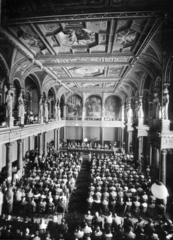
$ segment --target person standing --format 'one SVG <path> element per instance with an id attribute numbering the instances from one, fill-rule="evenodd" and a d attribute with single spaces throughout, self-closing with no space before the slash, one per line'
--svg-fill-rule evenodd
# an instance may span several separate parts
<path id="1" fill-rule="evenodd" d="M 14 195 L 12 186 L 9 186 L 6 191 L 5 193 L 5 197 L 7 204 L 8 213 L 11 214 L 13 210 L 13 197 Z"/>
<path id="2" fill-rule="evenodd" d="M 3 195 L 1 187 L 0 188 L 0 217 L 2 214 L 3 205 L 4 199 L 4 195 Z"/>

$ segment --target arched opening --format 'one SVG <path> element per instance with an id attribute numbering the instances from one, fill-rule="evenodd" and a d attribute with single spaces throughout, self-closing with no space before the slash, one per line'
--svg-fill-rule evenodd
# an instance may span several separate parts
<path id="1" fill-rule="evenodd" d="M 49 119 L 53 119 L 54 115 L 53 117 L 54 110 L 54 106 L 55 98 L 53 89 L 51 89 L 53 88 L 49 89 L 48 94 L 48 105 Z"/>
<path id="2" fill-rule="evenodd" d="M 30 74 L 30 75 L 26 77 L 25 82 L 25 97 L 24 95 L 25 101 L 25 110 L 28 112 L 32 112 L 34 116 L 37 116 L 39 112 L 39 91 L 38 87 L 36 83 L 36 80 L 34 76 Z"/>

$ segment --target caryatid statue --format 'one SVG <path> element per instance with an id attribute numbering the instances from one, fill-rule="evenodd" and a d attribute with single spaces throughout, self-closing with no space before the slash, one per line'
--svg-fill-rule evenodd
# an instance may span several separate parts
<path id="1" fill-rule="evenodd" d="M 158 92 L 154 92 L 153 103 L 153 118 L 155 119 L 159 119 L 161 116 L 161 110 L 160 101 L 159 97 Z"/>
<path id="2" fill-rule="evenodd" d="M 12 116 L 13 109 L 12 104 L 13 106 L 13 99 L 12 92 L 9 88 L 8 93 L 6 99 L 6 116 L 7 118 L 11 118 Z"/>
<path id="3" fill-rule="evenodd" d="M 128 122 L 132 122 L 133 116 L 133 112 L 131 106 L 131 101 L 128 101 L 127 108 L 127 120 Z"/>
<path id="4" fill-rule="evenodd" d="M 48 104 L 47 99 L 45 99 L 44 106 L 44 119 L 47 124 L 48 122 L 48 113 L 49 115 L 48 110 Z"/>
<path id="5" fill-rule="evenodd" d="M 139 97 L 138 108 L 138 118 L 144 118 L 143 108 L 142 103 L 142 97 Z"/>
<path id="6" fill-rule="evenodd" d="M 18 98 L 18 117 L 21 125 L 24 125 L 24 117 L 25 111 L 24 102 L 22 94 L 22 91 L 21 91 Z"/>
<path id="7" fill-rule="evenodd" d="M 83 105 L 82 108 L 82 120 L 86 119 L 85 118 L 85 105 Z"/>
<path id="8" fill-rule="evenodd" d="M 41 95 L 39 103 L 39 115 L 40 123 L 43 123 L 43 100 Z"/>
<path id="9" fill-rule="evenodd" d="M 168 86 L 166 86 L 168 85 L 164 86 L 163 93 L 163 99 L 162 114 L 162 119 L 167 120 L 168 120 L 168 113 L 169 99 L 169 95 Z"/>
<path id="10" fill-rule="evenodd" d="M 58 101 L 57 107 L 58 111 L 57 116 L 58 116 L 58 120 L 61 120 L 61 115 L 60 102 Z"/>

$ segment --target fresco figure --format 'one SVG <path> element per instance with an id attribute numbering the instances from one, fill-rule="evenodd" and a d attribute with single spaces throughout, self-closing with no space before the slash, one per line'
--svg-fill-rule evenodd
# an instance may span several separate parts
<path id="1" fill-rule="evenodd" d="M 93 117 L 100 118 L 102 113 L 101 112 L 102 105 L 101 104 L 101 99 L 97 96 L 93 96 L 89 97 L 86 101 L 85 108 L 86 106 L 86 116 L 89 117 Z"/>
<path id="2" fill-rule="evenodd" d="M 109 118 L 118 118 L 120 117 L 121 101 L 119 97 L 115 96 L 109 96 L 105 101 L 105 116 Z"/>
<path id="3" fill-rule="evenodd" d="M 81 117 L 82 115 L 82 110 L 83 112 L 82 105 L 82 99 L 78 96 L 74 95 L 70 97 L 69 98 L 67 104 L 67 117 Z"/>

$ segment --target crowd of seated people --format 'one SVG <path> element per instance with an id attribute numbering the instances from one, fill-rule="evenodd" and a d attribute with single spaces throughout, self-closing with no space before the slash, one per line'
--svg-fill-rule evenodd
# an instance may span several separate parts
<path id="1" fill-rule="evenodd" d="M 165 202 L 157 199 L 150 193 L 151 179 L 149 175 L 149 170 L 144 174 L 138 171 L 132 160 L 123 154 L 90 154 L 91 160 L 89 162 L 91 177 L 91 182 L 89 186 L 89 194 L 86 200 L 87 204 L 87 213 L 81 221 L 74 222 L 72 229 L 63 217 L 60 224 L 54 211 L 62 212 L 66 209 L 71 193 L 75 190 L 77 177 L 80 170 L 83 157 L 81 153 L 77 152 L 63 152 L 57 153 L 51 143 L 48 147 L 48 153 L 46 157 L 39 157 L 37 149 L 26 154 L 25 169 L 25 173 L 22 178 L 13 180 L 11 185 L 8 181 L 4 181 L 1 187 L 8 213 L 17 215 L 30 216 L 27 218 L 19 217 L 3 216 L 0 221 L 0 239 L 57 240 L 78 240 L 110 240 L 147 239 L 145 240 L 155 239 L 159 240 L 173 239 L 173 225 L 171 221 L 165 217 Z M 35 221 L 34 217 L 37 212 L 42 216 L 39 221 Z M 49 213 L 54 217 L 47 219 L 43 213 Z"/>
<path id="2" fill-rule="evenodd" d="M 76 187 L 76 180 L 81 167 L 82 159 L 82 155 L 79 153 L 62 153 L 64 152 L 57 153 L 51 144 L 48 148 L 48 152 L 47 156 L 43 157 L 38 156 L 38 152 L 33 150 L 28 154 L 27 152 L 25 163 L 25 174 L 20 178 L 13 178 L 12 183 L 6 179 L 2 184 L 1 188 L 4 195 L 4 209 L 10 214 L 14 212 L 17 213 L 31 213 L 31 214 L 36 212 L 43 213 L 47 212 L 51 213 L 57 211 L 63 213 L 67 210 L 69 199 L 72 193 Z"/>
<path id="3" fill-rule="evenodd" d="M 147 167 L 145 174 L 139 171 L 133 161 L 125 155 L 121 154 L 114 155 L 94 154 L 92 158 L 90 167 L 91 175 L 91 182 L 89 188 L 89 192 L 87 201 L 89 210 L 100 211 L 106 213 L 107 211 L 123 213 L 128 212 L 138 215 L 139 213 L 148 214 L 152 217 L 156 211 L 161 215 L 165 212 L 166 208 L 166 200 L 159 200 L 154 197 L 151 192 L 151 178 L 149 174 L 149 167 Z"/>
<path id="4" fill-rule="evenodd" d="M 75 141 L 71 141 L 67 143 L 66 146 L 69 149 L 88 149 L 103 150 L 111 150 L 112 152 L 112 145 L 110 144 L 104 143 L 106 144 L 102 145 L 99 143 L 94 142 L 96 143 L 94 143 L 90 141 L 91 142 L 82 142 L 80 143 Z"/>

